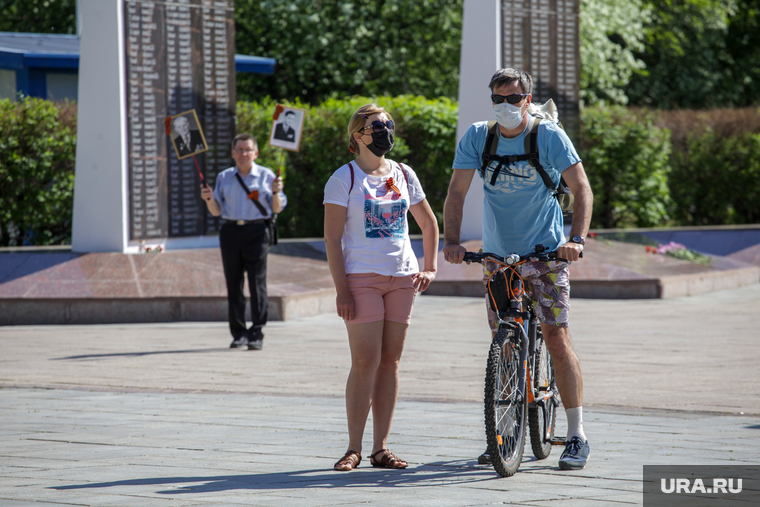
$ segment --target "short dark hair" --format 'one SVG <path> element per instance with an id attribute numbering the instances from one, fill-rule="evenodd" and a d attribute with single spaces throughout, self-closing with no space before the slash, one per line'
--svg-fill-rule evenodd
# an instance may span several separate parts
<path id="1" fill-rule="evenodd" d="M 531 94 L 533 84 L 532 77 L 527 72 L 512 68 L 504 68 L 497 71 L 492 77 L 488 86 L 493 94 L 494 89 L 506 85 L 508 86 L 518 81 L 523 93 Z"/>
<path id="2" fill-rule="evenodd" d="M 246 133 L 241 133 L 243 134 L 239 134 L 233 139 L 232 144 L 232 149 L 234 150 L 238 141 L 252 141 L 254 145 L 254 149 L 258 149 L 257 143 L 254 137 L 250 134 Z"/>
<path id="3" fill-rule="evenodd" d="M 295 111 L 289 110 L 285 112 L 286 117 L 288 115 L 294 115 L 296 114 Z"/>

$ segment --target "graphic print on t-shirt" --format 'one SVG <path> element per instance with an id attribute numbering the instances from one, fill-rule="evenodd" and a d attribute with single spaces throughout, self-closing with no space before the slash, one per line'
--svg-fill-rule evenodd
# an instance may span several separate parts
<path id="1" fill-rule="evenodd" d="M 407 204 L 405 199 L 401 198 L 400 194 L 390 192 L 386 195 L 382 196 L 374 197 L 368 188 L 364 186 L 365 204 L 364 208 L 365 214 L 364 222 L 365 226 L 365 233 L 367 238 L 403 238 L 406 215 Z"/>
<path id="2" fill-rule="evenodd" d="M 538 176 L 536 170 L 530 166 L 528 162 L 517 162 L 510 164 L 503 164 L 500 171 L 493 186 L 506 193 L 510 193 L 528 188 L 532 188 L 538 181 Z M 498 161 L 494 161 L 487 168 L 485 177 L 485 181 L 490 183 L 494 171 L 498 165 Z"/>

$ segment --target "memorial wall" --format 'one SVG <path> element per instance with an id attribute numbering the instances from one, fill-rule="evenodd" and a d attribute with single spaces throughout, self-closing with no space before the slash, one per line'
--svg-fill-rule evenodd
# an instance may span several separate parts
<path id="1" fill-rule="evenodd" d="M 230 157 L 230 145 L 235 133 L 234 0 L 124 0 L 124 24 L 126 72 L 126 97 L 128 152 L 129 236 L 133 240 L 209 235 L 218 232 L 219 219 L 208 214 L 199 193 L 200 180 L 199 171 L 213 187 L 218 172 L 234 164 Z M 189 156 L 178 157 L 167 129 L 167 117 L 179 115 L 193 110 L 197 113 L 197 124 L 190 122 L 191 135 L 200 126 L 209 150 Z"/>
<path id="2" fill-rule="evenodd" d="M 533 101 L 544 102 L 550 98 L 556 103 L 560 120 L 566 131 L 576 144 L 579 140 L 580 126 L 579 95 L 580 61 L 579 26 L 579 0 L 502 0 L 501 10 L 502 18 L 502 67 L 512 67 L 528 71 L 534 79 Z"/>

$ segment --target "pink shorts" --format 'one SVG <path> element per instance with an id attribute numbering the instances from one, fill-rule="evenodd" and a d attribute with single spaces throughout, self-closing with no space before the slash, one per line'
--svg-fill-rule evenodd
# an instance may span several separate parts
<path id="1" fill-rule="evenodd" d="M 370 273 L 347 274 L 348 285 L 354 299 L 355 309 L 354 319 L 346 322 L 348 324 L 359 324 L 385 320 L 406 324 L 410 324 L 413 305 L 416 293 L 411 276 L 398 277 L 381 275 Z"/>

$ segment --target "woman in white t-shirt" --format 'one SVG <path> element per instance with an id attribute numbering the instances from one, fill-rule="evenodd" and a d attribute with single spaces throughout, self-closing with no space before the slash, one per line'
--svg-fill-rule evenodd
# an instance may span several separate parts
<path id="1" fill-rule="evenodd" d="M 390 113 L 375 104 L 366 104 L 354 113 L 348 125 L 349 148 L 356 158 L 336 171 L 325 186 L 325 239 L 328 262 L 337 291 L 337 314 L 345 320 L 348 333 L 352 364 L 346 387 L 346 402 L 349 436 L 348 452 L 334 465 L 334 470 L 347 471 L 357 467 L 361 461 L 362 439 L 370 407 L 373 412 L 374 442 L 370 460 L 373 467 L 406 468 L 408 464 L 386 449 L 398 392 L 398 367 L 416 294 L 425 290 L 435 277 L 439 234 L 437 222 L 414 171 L 385 157 L 394 145 L 394 126 Z M 411 212 L 423 232 L 424 270 L 420 271 L 408 235 L 407 210 Z"/>

